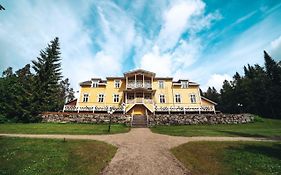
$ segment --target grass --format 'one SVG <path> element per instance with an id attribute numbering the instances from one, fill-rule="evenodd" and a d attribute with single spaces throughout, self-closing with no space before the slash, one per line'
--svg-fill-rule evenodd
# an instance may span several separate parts
<path id="1" fill-rule="evenodd" d="M 230 175 L 234 174 L 253 175 L 251 174 L 260 175 L 278 175 L 281 171 L 281 142 L 191 142 L 182 145 L 171 150 L 174 155 L 183 163 L 186 168 L 190 170 L 192 174 L 198 175 L 205 174 L 213 175 L 226 174 Z"/>
<path id="2" fill-rule="evenodd" d="M 82 134 L 108 134 L 108 125 L 104 124 L 67 124 L 45 123 L 34 123 L 32 124 L 0 124 L 0 133 L 11 133 L 32 134 L 77 134 L 75 135 Z M 122 124 L 115 124 L 111 125 L 111 130 L 110 134 L 121 133 L 129 132 L 130 128 Z"/>
<path id="3" fill-rule="evenodd" d="M 45 175 L 62 174 L 97 174 L 105 167 L 115 154 L 118 148 L 102 142 L 96 141 L 61 140 L 49 139 L 39 139 L 17 138 L 12 138 L 0 137 L 0 174 L 3 175 L 9 174 L 20 175 L 47 174 Z"/>
<path id="4" fill-rule="evenodd" d="M 256 137 L 281 137 L 281 120 L 267 119 L 262 119 L 264 120 L 260 120 L 253 123 L 241 124 L 228 124 L 206 125 L 193 125 L 171 126 L 156 126 L 152 128 L 151 127 L 152 132 L 169 135 L 178 136 L 233 136 Z"/>

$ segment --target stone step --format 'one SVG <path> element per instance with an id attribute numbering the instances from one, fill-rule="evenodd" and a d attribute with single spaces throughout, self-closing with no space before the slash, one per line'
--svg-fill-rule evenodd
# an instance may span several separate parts
<path id="1" fill-rule="evenodd" d="M 138 128 L 142 128 L 147 127 L 147 121 L 146 116 L 140 115 L 136 115 L 133 117 L 132 126 L 133 127 Z"/>

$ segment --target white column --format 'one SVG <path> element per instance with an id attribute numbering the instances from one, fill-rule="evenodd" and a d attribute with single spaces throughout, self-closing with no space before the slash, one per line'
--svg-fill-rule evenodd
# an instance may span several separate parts
<path id="1" fill-rule="evenodd" d="M 143 75 L 143 89 L 144 87 L 144 73 Z"/>
<path id="2" fill-rule="evenodd" d="M 136 73 L 135 75 L 135 89 L 136 87 Z"/>
<path id="3" fill-rule="evenodd" d="M 125 92 L 125 102 L 127 105 L 127 92 Z"/>
<path id="4" fill-rule="evenodd" d="M 128 77 L 126 75 L 126 90 L 128 87 Z"/>

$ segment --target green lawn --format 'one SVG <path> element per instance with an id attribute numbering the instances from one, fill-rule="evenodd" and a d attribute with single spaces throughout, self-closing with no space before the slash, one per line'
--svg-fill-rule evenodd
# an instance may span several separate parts
<path id="1" fill-rule="evenodd" d="M 263 119 L 263 121 L 257 121 L 253 123 L 241 124 L 228 124 L 206 125 L 193 125 L 171 126 L 156 126 L 150 129 L 153 131 L 153 132 L 163 134 L 178 136 L 234 136 L 257 137 L 281 137 L 281 120 L 267 119 Z"/>
<path id="2" fill-rule="evenodd" d="M 108 125 L 104 124 L 65 124 L 45 123 L 36 123 L 32 124 L 0 124 L 0 133 L 15 133 L 34 134 L 108 134 Z M 127 132 L 131 129 L 130 128 L 122 124 L 115 124 L 111 125 L 111 130 L 110 134 Z"/>
<path id="3" fill-rule="evenodd" d="M 225 174 L 230 175 L 234 174 L 253 175 L 251 174 L 260 175 L 275 175 L 280 174 L 281 170 L 281 142 L 191 142 L 182 145 L 171 150 L 174 155 L 195 175 L 207 174 L 212 175 Z"/>
<path id="4" fill-rule="evenodd" d="M 23 175 L 44 174 L 48 175 L 57 174 L 77 174 L 81 175 L 86 174 L 98 174 L 109 162 L 115 154 L 117 150 L 117 148 L 111 145 L 97 141 L 89 141 L 67 140 L 64 142 L 63 140 L 47 139 L 11 138 L 0 137 L 0 174 L 3 175 L 10 174 L 17 175 Z"/>

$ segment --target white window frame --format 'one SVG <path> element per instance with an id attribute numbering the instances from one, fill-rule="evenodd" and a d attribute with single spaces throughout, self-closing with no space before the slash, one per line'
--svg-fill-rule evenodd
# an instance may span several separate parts
<path id="1" fill-rule="evenodd" d="M 182 99 L 181 101 L 181 95 L 179 94 L 175 94 L 174 99 L 175 97 L 175 103 L 181 103 Z M 180 98 L 177 98 L 178 97 Z M 178 100 L 179 100 L 179 101 L 178 102 Z"/>
<path id="2" fill-rule="evenodd" d="M 120 98 L 119 100 L 120 95 L 118 94 L 113 94 L 113 102 L 115 103 L 119 103 L 119 102 Z"/>
<path id="3" fill-rule="evenodd" d="M 159 103 L 166 103 L 165 95 L 164 94 L 160 94 L 159 97 Z M 162 98 L 161 99 L 161 97 L 162 97 Z"/>
<path id="4" fill-rule="evenodd" d="M 88 93 L 84 93 L 83 96 L 83 101 L 81 102 L 88 102 L 89 100 L 89 94 Z M 88 97 L 85 97 L 86 96 Z"/>
<path id="5" fill-rule="evenodd" d="M 186 89 L 188 88 L 188 81 L 181 81 L 181 88 Z"/>
<path id="6" fill-rule="evenodd" d="M 92 81 L 91 87 L 93 88 L 97 88 L 98 86 L 98 81 Z"/>
<path id="7" fill-rule="evenodd" d="M 114 87 L 116 88 L 120 88 L 121 86 L 121 80 L 114 80 Z M 118 85 L 118 86 L 117 87 L 117 85 Z"/>
<path id="8" fill-rule="evenodd" d="M 103 93 L 99 93 L 101 94 L 98 94 L 98 99 L 96 100 L 100 103 L 103 103 L 104 101 L 105 95 Z"/>
<path id="9" fill-rule="evenodd" d="M 164 84 L 164 80 L 160 80 L 159 79 L 158 84 L 159 89 L 164 89 L 165 85 Z M 162 83 L 162 84 L 161 85 L 161 83 Z"/>
<path id="10" fill-rule="evenodd" d="M 196 101 L 196 95 L 194 94 L 190 94 L 190 102 L 192 103 L 196 103 L 197 99 Z"/>

